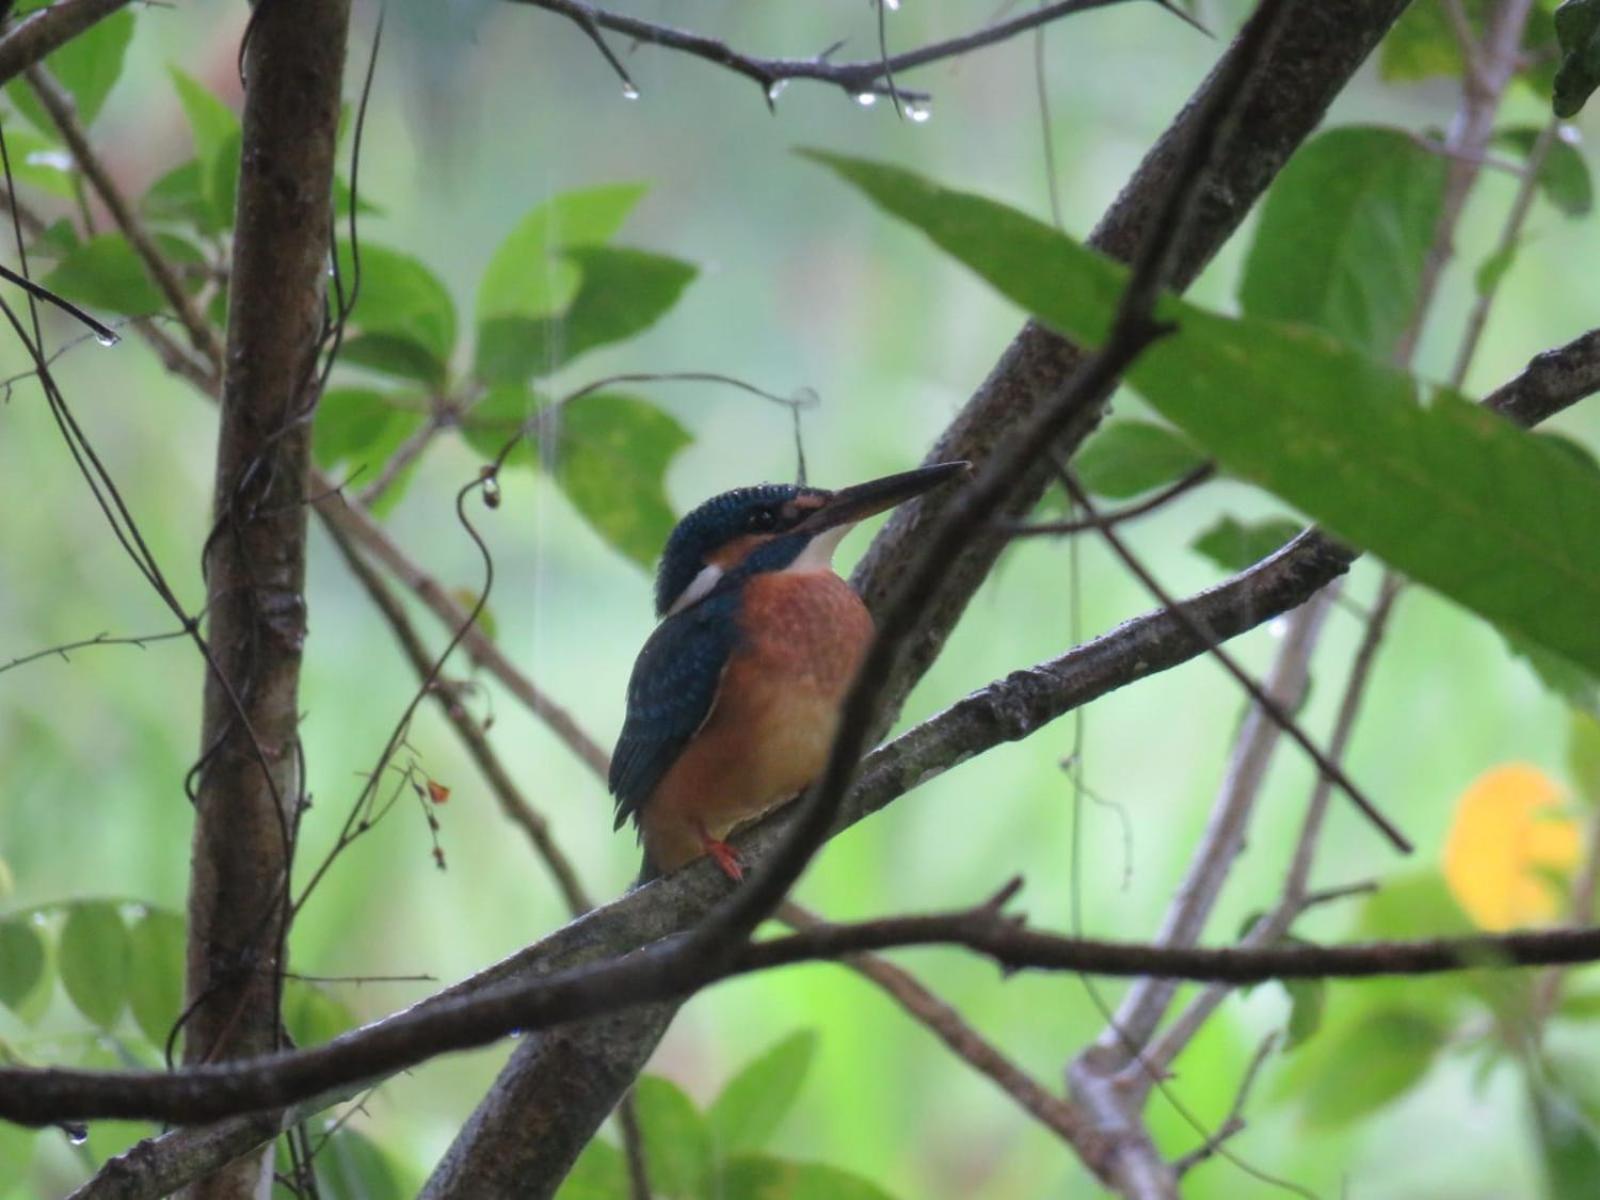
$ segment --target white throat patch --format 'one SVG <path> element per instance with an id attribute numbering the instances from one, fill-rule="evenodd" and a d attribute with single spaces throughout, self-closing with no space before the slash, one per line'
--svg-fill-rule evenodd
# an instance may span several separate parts
<path id="1" fill-rule="evenodd" d="M 833 556 L 840 542 L 854 527 L 854 523 L 847 523 L 826 530 L 811 539 L 798 557 L 784 570 L 790 572 L 812 572 L 831 569 Z"/>
<path id="2" fill-rule="evenodd" d="M 710 592 L 725 573 L 721 567 L 712 564 L 704 567 L 695 577 L 674 602 L 665 615 L 669 618 L 698 601 Z"/>

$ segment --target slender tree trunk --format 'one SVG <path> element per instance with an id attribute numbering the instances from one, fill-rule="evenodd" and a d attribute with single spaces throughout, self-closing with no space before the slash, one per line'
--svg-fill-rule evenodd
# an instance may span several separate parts
<path id="1" fill-rule="evenodd" d="M 280 1045 L 281 951 L 299 796 L 298 682 L 306 624 L 304 585 L 310 414 L 314 407 L 331 223 L 332 176 L 349 0 L 259 0 L 248 47 L 243 136 L 212 531 L 205 553 L 212 669 L 206 679 L 189 905 L 188 998 L 191 1009 L 184 1031 L 184 1061 L 196 1063 L 260 1054 Z M 197 1200 L 242 1200 L 271 1192 L 271 1144 L 191 1188 Z"/>

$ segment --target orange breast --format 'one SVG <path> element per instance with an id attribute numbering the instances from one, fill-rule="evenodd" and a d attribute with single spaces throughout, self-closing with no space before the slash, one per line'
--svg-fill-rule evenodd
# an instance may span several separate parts
<path id="1" fill-rule="evenodd" d="M 672 766 L 641 813 L 642 831 L 650 856 L 659 869 L 670 870 L 700 853 L 704 835 L 722 840 L 733 827 L 761 815 L 803 790 L 824 767 L 836 726 L 839 707 L 852 682 L 874 629 L 860 598 L 832 571 L 784 572 L 757 575 L 746 585 L 741 614 L 741 643 L 729 660 L 708 721 Z"/>

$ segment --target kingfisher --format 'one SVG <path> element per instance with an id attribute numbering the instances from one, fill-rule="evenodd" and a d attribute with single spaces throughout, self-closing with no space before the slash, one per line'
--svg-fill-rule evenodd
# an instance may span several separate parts
<path id="1" fill-rule="evenodd" d="M 872 620 L 860 597 L 831 567 L 838 543 L 856 524 L 971 470 L 967 462 L 944 462 L 834 491 L 801 485 L 764 484 L 731 490 L 703 502 L 676 525 L 663 551 L 654 588 L 658 624 L 636 660 L 628 687 L 626 720 L 611 760 L 609 784 L 616 801 L 616 829 L 632 817 L 645 850 L 645 877 L 667 872 L 706 854 L 735 882 L 742 878 L 742 863 L 726 839 L 734 828 L 755 819 L 801 793 L 827 764 L 840 710 L 874 632 Z"/>

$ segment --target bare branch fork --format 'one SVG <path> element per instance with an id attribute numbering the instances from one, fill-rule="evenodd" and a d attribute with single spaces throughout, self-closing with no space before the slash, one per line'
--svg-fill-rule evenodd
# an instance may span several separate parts
<path id="1" fill-rule="evenodd" d="M 792 80 L 810 80 L 838 87 L 851 97 L 887 95 L 906 100 L 927 100 L 927 93 L 908 90 L 892 82 L 893 75 L 975 51 L 1079 12 L 1125 2 L 1121 0 L 1055 0 L 970 33 L 896 55 L 845 63 L 829 61 L 835 46 L 810 59 L 764 58 L 743 53 L 715 38 L 613 12 L 578 0 L 511 0 L 566 17 L 586 33 L 627 88 L 638 94 L 627 71 L 605 40 L 601 30 L 616 32 L 641 43 L 663 47 L 712 63 L 756 82 L 770 105 L 780 87 Z"/>

